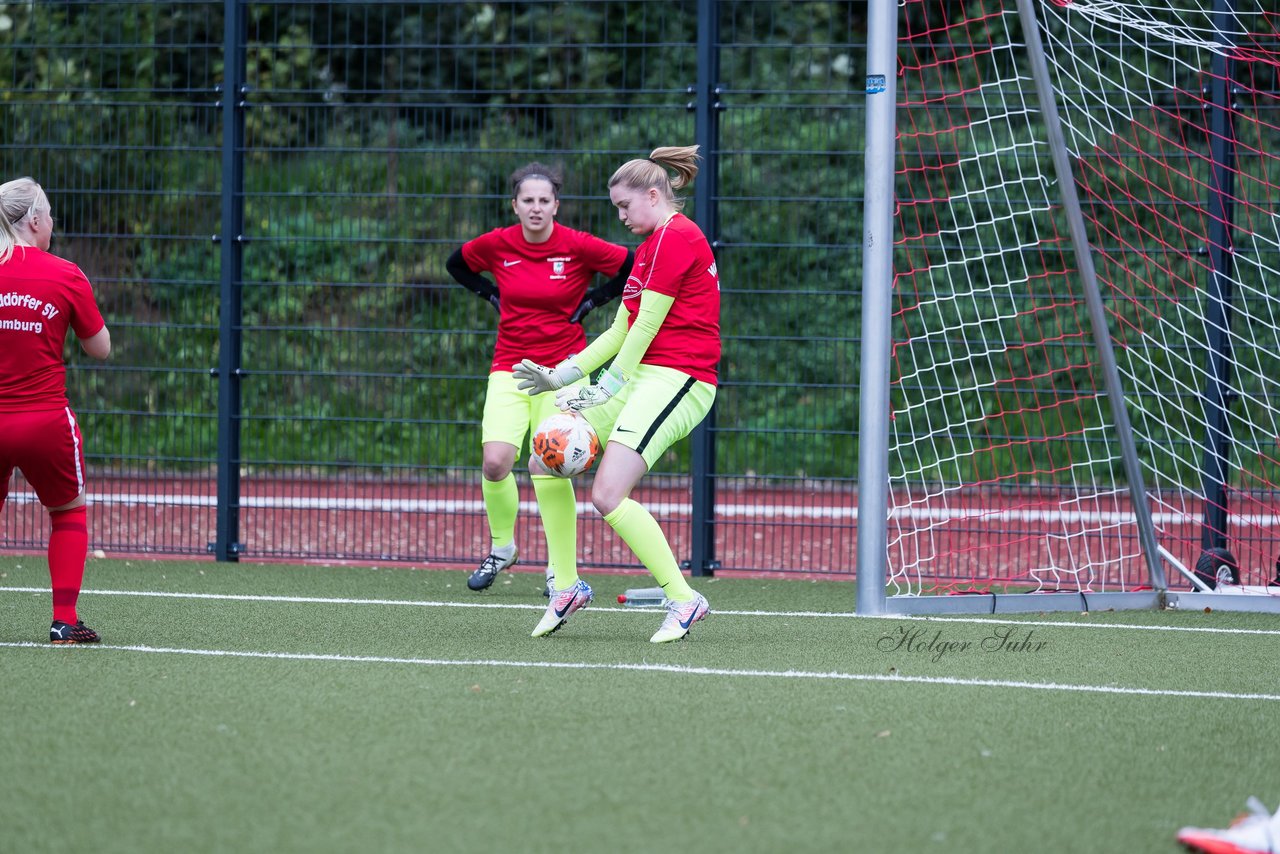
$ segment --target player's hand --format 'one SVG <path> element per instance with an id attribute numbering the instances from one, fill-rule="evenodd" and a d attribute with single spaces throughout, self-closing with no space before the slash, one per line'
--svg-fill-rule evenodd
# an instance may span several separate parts
<path id="1" fill-rule="evenodd" d="M 586 316 L 596 307 L 592 298 L 588 294 L 582 301 L 570 316 L 569 323 L 581 323 Z"/>
<path id="2" fill-rule="evenodd" d="M 586 374 L 573 362 L 571 356 L 552 369 L 526 359 L 512 366 L 513 375 L 517 382 L 517 388 L 526 392 L 532 396 L 541 393 L 556 390 L 576 381 Z"/>
<path id="3" fill-rule="evenodd" d="M 603 372 L 595 384 L 561 389 L 557 394 L 557 406 L 564 412 L 578 412 L 584 409 L 604 404 L 618 393 L 627 382 L 625 378 L 611 370 Z"/>

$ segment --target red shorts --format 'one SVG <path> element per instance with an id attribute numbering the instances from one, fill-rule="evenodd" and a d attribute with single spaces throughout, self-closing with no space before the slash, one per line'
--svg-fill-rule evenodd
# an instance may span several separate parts
<path id="1" fill-rule="evenodd" d="M 74 412 L 68 407 L 60 410 L 25 412 L 0 412 L 0 505 L 5 501 L 14 467 L 20 469 L 45 507 L 59 507 L 77 498 L 85 490 L 83 442 Z"/>

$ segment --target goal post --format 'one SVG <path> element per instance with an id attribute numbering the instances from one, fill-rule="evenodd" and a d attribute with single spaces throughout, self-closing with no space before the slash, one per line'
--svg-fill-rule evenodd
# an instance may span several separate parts
<path id="1" fill-rule="evenodd" d="M 1280 610 L 1280 452 L 1280 159 L 1280 125 L 1280 43 L 1276 16 L 1256 8 L 1220 10 L 1226 0 L 1179 0 L 1159 8 L 1100 0 L 974 0 L 970 2 L 873 2 L 869 14 L 857 572 L 859 613 L 1080 610 L 1174 606 Z M 1244 154 L 1234 150 L 1243 128 L 1251 143 Z"/>
<path id="2" fill-rule="evenodd" d="M 859 456 L 859 507 L 876 507 L 876 513 L 858 512 L 856 611 L 863 614 L 881 614 L 886 607 L 886 557 L 888 489 L 889 401 L 893 268 L 895 176 L 894 161 L 898 10 L 897 0 L 870 1 L 868 11 L 868 55 L 863 244 Z"/>

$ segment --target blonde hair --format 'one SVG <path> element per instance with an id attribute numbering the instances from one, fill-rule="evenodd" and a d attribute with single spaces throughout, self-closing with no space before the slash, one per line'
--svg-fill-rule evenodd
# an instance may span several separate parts
<path id="1" fill-rule="evenodd" d="M 49 211 L 48 199 L 39 184 L 29 177 L 24 177 L 0 184 L 0 263 L 6 262 L 11 258 L 15 248 L 21 240 L 16 227 L 18 223 L 35 211 Z"/>
<path id="2" fill-rule="evenodd" d="M 698 173 L 699 145 L 659 147 L 653 150 L 647 158 L 630 160 L 617 169 L 608 182 L 609 189 L 619 185 L 635 190 L 657 189 L 672 208 L 678 211 L 684 207 L 685 199 L 674 195 L 676 191 L 688 186 Z M 674 171 L 675 175 L 670 175 L 668 170 Z"/>

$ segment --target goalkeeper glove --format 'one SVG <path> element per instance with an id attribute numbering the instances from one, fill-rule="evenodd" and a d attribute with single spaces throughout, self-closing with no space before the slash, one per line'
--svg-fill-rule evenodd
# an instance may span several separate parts
<path id="1" fill-rule="evenodd" d="M 557 390 L 583 377 L 586 373 L 569 357 L 553 368 L 548 368 L 526 359 L 512 366 L 512 371 L 517 383 L 517 388 L 526 392 L 532 396 L 540 393 Z"/>
<path id="2" fill-rule="evenodd" d="M 595 302 L 591 294 L 588 294 L 582 301 L 570 316 L 569 323 L 581 323 L 585 318 L 596 306 Z"/>
<path id="3" fill-rule="evenodd" d="M 577 412 L 587 408 L 602 405 L 617 394 L 628 381 L 622 374 L 611 369 L 602 373 L 595 384 L 570 388 L 562 388 L 557 395 L 557 407 L 566 412 L 572 411 Z"/>

